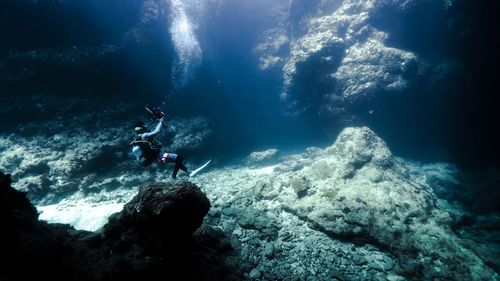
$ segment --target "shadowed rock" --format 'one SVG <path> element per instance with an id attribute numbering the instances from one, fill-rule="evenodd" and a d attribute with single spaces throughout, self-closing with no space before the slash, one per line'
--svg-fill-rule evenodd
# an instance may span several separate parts
<path id="1" fill-rule="evenodd" d="M 443 210 L 438 204 L 438 199 L 433 191 L 442 183 L 430 177 L 437 172 L 416 169 L 401 158 L 394 157 L 386 143 L 373 131 L 367 127 L 348 127 L 343 130 L 333 144 L 325 149 L 309 148 L 306 153 L 283 157 L 284 161 L 270 167 L 250 167 L 207 172 L 196 178 L 196 182 L 208 189 L 213 206 L 222 208 L 222 214 L 212 216 L 225 229 L 233 229 L 231 241 L 237 241 L 235 248 L 241 247 L 242 269 L 250 276 L 257 276 L 259 271 L 267 280 L 282 280 L 289 276 L 288 264 L 308 264 L 303 271 L 299 269 L 293 272 L 298 279 L 308 279 L 309 274 L 316 274 L 315 280 L 434 280 L 495 280 L 497 275 L 494 271 L 496 264 L 491 253 L 497 253 L 498 246 L 490 240 L 474 238 L 479 231 L 496 233 L 499 220 L 495 217 L 484 218 L 490 228 L 474 226 L 477 220 Z M 252 257 L 266 257 L 265 248 L 268 242 L 273 242 L 273 257 L 256 260 Z M 443 172 L 440 179 L 446 183 L 453 180 Z M 362 272 L 368 267 L 372 269 L 365 276 Z"/>
<path id="2" fill-rule="evenodd" d="M 116 241 L 115 246 L 119 247 L 138 244 L 152 251 L 158 252 L 162 250 L 162 247 L 170 247 L 173 245 L 164 244 L 165 240 L 174 239 L 184 239 L 188 237 L 201 226 L 204 217 L 208 212 L 210 205 L 209 201 L 196 185 L 188 181 L 183 181 L 172 183 L 151 183 L 142 186 L 137 196 L 124 206 L 122 212 L 113 215 L 103 229 L 104 237 L 112 243 Z"/>
<path id="3" fill-rule="evenodd" d="M 139 192 L 122 210 L 111 217 L 108 224 L 99 232 L 78 231 L 68 225 L 58 224 L 49 224 L 38 220 L 38 213 L 28 200 L 25 193 L 17 191 L 10 187 L 10 176 L 0 172 L 1 216 L 6 247 L 2 253 L 5 261 L 0 266 L 1 280 L 26 280 L 30 278 L 58 280 L 147 280 L 159 276 L 168 276 L 168 280 L 222 280 L 229 279 L 230 269 L 225 263 L 225 258 L 231 251 L 231 245 L 225 241 L 223 231 L 206 226 L 200 227 L 210 207 L 210 202 L 197 186 L 187 181 L 182 181 L 167 183 L 152 183 L 142 186 Z"/>
<path id="4" fill-rule="evenodd" d="M 345 128 L 339 135 L 335 143 L 326 149 L 314 162 L 323 161 L 333 172 L 319 180 L 313 164 L 312 168 L 306 166 L 294 174 L 310 179 L 312 183 L 308 196 L 301 197 L 291 196 L 283 197 L 284 209 L 306 221 L 314 228 L 325 233 L 335 239 L 352 242 L 359 245 L 371 244 L 395 256 L 405 276 L 414 276 L 420 279 L 442 278 L 479 280 L 490 278 L 495 273 L 472 251 L 462 246 L 460 240 L 450 228 L 450 221 L 454 220 L 448 213 L 436 208 L 435 196 L 430 189 L 425 186 L 412 182 L 404 166 L 395 161 L 385 142 L 367 127 Z M 439 258 L 442 263 L 438 269 L 429 262 L 415 262 L 417 255 Z M 456 264 L 466 265 L 470 268 L 456 267 Z"/>

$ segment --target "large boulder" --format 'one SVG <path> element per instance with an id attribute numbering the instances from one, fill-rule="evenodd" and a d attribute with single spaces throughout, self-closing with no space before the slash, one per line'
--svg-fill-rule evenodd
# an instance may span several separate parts
<path id="1" fill-rule="evenodd" d="M 80 242 L 71 240 L 78 237 L 69 226 L 56 224 L 50 226 L 38 220 L 38 214 L 27 198 L 25 193 L 17 191 L 9 186 L 12 182 L 9 174 L 5 175 L 0 171 L 0 219 L 2 223 L 2 235 L 3 239 L 2 262 L 0 268 L 2 275 L 2 280 L 27 280 L 32 277 L 62 280 L 64 276 L 74 276 L 75 271 L 72 255 L 79 246 Z"/>
<path id="2" fill-rule="evenodd" d="M 366 127 L 344 128 L 333 145 L 324 149 L 310 148 L 303 154 L 283 156 L 281 163 L 266 167 L 258 166 L 230 168 L 200 174 L 194 180 L 205 188 L 214 207 L 208 216 L 215 223 L 232 234 L 233 247 L 240 250 L 241 262 L 240 271 L 255 278 L 260 274 L 267 279 L 285 279 L 292 274 L 299 279 L 307 279 L 312 275 L 319 280 L 496 280 L 494 256 L 499 246 L 489 238 L 497 231 L 498 223 L 496 218 L 483 218 L 490 223 L 481 225 L 481 220 L 443 208 L 434 191 L 447 186 L 453 178 L 442 172 L 438 181 L 435 170 L 419 168 L 400 158 L 394 157 L 385 142 L 373 131 Z M 481 231 L 494 233 L 489 235 L 476 235 Z"/>
<path id="3" fill-rule="evenodd" d="M 152 183 L 142 186 L 137 196 L 125 206 L 122 212 L 115 214 L 100 232 L 77 231 L 69 225 L 61 224 L 50 224 L 38 220 L 38 213 L 24 193 L 11 188 L 11 177 L 0 172 L 1 217 L 4 241 L 3 262 L 0 266 L 3 280 L 26 280 L 34 278 L 57 280 L 125 280 L 150 279 L 160 276 L 167 276 L 172 280 L 224 280 L 232 274 L 225 261 L 226 257 L 231 254 L 231 248 L 221 230 L 205 225 L 201 227 L 203 219 L 210 207 L 210 202 L 195 184 L 186 181 L 182 181 L 165 184 L 161 183 Z"/>
<path id="4" fill-rule="evenodd" d="M 144 185 L 140 188 L 139 193 L 128 203 L 124 207 L 122 211 L 111 216 L 108 223 L 103 228 L 104 238 L 113 242 L 118 241 L 117 245 L 133 245 L 138 244 L 142 246 L 146 243 L 154 242 L 154 245 L 146 245 L 151 250 L 158 251 L 162 245 L 157 245 L 156 242 L 164 243 L 170 239 L 184 239 L 189 236 L 201 226 L 204 217 L 208 212 L 210 208 L 210 202 L 204 194 L 196 185 L 188 181 L 178 181 L 180 182 L 158 183 L 151 183 Z"/>
<path id="5" fill-rule="evenodd" d="M 261 164 L 259 165 L 265 164 L 271 162 L 277 158 L 278 150 L 276 149 L 270 149 L 263 151 L 259 151 L 253 152 L 247 157 L 246 161 L 248 165 L 250 165 Z"/>
<path id="6" fill-rule="evenodd" d="M 299 196 L 290 191 L 281 198 L 284 208 L 309 223 L 311 227 L 321 231 L 333 238 L 362 245 L 367 243 L 389 252 L 396 257 L 405 276 L 412 275 L 420 279 L 444 278 L 481 280 L 493 276 L 493 273 L 474 252 L 462 246 L 462 241 L 454 233 L 451 226 L 454 219 L 450 214 L 437 208 L 436 197 L 431 189 L 412 181 L 406 169 L 394 159 L 384 141 L 368 128 L 347 128 L 342 131 L 334 144 L 322 151 L 317 151 L 317 157 L 308 165 L 293 173 L 293 177 L 302 179 L 308 186 L 305 195 Z"/>

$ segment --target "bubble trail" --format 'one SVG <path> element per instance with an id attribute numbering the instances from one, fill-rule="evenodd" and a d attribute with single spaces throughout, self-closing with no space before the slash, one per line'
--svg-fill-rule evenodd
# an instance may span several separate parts
<path id="1" fill-rule="evenodd" d="M 201 7 L 199 1 L 181 0 L 171 0 L 171 23 L 170 32 L 172 40 L 177 56 L 172 72 L 172 80 L 175 87 L 181 87 L 186 85 L 191 79 L 195 71 L 198 67 L 200 65 L 203 54 L 195 33 L 195 25 L 187 12 L 187 9 Z"/>

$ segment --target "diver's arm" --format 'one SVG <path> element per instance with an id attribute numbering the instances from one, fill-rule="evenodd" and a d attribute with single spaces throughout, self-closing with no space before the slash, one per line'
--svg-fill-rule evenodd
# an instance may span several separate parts
<path id="1" fill-rule="evenodd" d="M 161 129 L 163 120 L 162 118 L 158 123 L 155 129 L 151 132 L 142 134 L 141 137 L 143 139 L 145 139 L 153 136 L 159 133 Z"/>

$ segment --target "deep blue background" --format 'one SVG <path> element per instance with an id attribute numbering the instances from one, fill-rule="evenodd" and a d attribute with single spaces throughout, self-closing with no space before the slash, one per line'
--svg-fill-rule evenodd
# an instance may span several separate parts
<path id="1" fill-rule="evenodd" d="M 88 54 L 90 48 L 109 44 L 120 47 L 119 51 L 94 61 L 89 54 L 89 65 L 59 65 L 51 61 L 37 60 L 36 74 L 16 83 L 3 83 L 0 87 L 3 95 L 28 95 L 41 89 L 53 94 L 89 97 L 96 96 L 150 104 L 159 104 L 166 101 L 165 109 L 169 117 L 205 116 L 214 120 L 219 135 L 210 152 L 226 157 L 240 156 L 255 150 L 277 147 L 283 150 L 301 150 L 306 147 L 330 145 L 343 127 L 353 125 L 367 125 L 386 141 L 395 155 L 426 162 L 446 161 L 455 163 L 464 169 L 481 169 L 499 166 L 496 80 L 499 48 L 492 39 L 498 36 L 498 29 L 494 29 L 496 10 L 492 1 L 457 1 L 447 11 L 443 10 L 441 1 L 426 1 L 398 17 L 383 17 L 396 14 L 392 7 L 371 20 L 374 26 L 389 33 L 388 45 L 414 52 L 429 62 L 452 61 L 458 62 L 457 71 L 435 83 L 433 73 L 411 82 L 410 87 L 402 93 L 384 95 L 374 100 L 352 106 L 348 115 L 332 118 L 318 115 L 317 106 L 321 104 L 320 98 L 310 94 L 306 85 L 301 92 L 294 92 L 303 102 L 310 103 L 310 110 L 299 116 L 285 115 L 286 107 L 278 98 L 282 88 L 282 74 L 278 71 L 262 71 L 257 68 L 258 60 L 252 52 L 261 32 L 273 21 L 260 12 L 267 7 L 266 2 L 230 1 L 215 15 L 210 9 L 196 32 L 203 51 L 203 61 L 192 82 L 182 89 L 174 88 L 170 79 L 175 53 L 164 21 L 153 22 L 141 30 L 147 38 L 146 43 L 124 44 L 125 33 L 139 25 L 141 1 L 57 1 L 41 0 L 37 2 L 10 0 L 0 3 L 0 59 L 6 59 L 14 53 L 49 49 L 63 54 L 75 46 Z M 301 33 L 297 21 L 312 10 L 308 1 L 295 1 L 292 16 L 292 28 Z M 6 69 L 14 72 L 23 67 L 24 60 Z M 367 114 L 373 108 L 376 114 Z"/>

